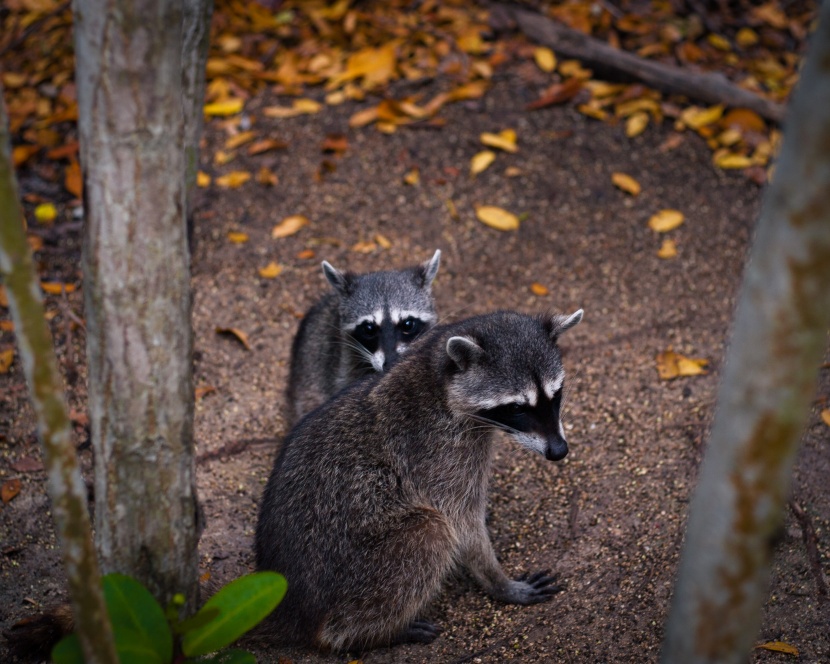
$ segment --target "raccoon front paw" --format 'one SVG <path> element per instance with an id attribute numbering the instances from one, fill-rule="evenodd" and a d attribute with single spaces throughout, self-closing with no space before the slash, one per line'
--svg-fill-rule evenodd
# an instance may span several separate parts
<path id="1" fill-rule="evenodd" d="M 510 582 L 503 600 L 508 603 L 527 605 L 549 601 L 554 595 L 565 588 L 560 585 L 554 585 L 557 579 L 557 575 L 550 575 L 550 570 L 545 570 L 533 574 L 525 573 L 515 580 Z"/>
<path id="2" fill-rule="evenodd" d="M 437 625 L 424 621 L 415 620 L 395 639 L 395 644 L 414 643 L 429 644 L 439 636 L 442 631 Z"/>

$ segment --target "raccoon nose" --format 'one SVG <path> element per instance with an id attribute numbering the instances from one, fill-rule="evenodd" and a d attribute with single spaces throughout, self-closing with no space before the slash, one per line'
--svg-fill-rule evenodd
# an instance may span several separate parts
<path id="1" fill-rule="evenodd" d="M 547 460 L 556 461 L 563 459 L 568 453 L 568 445 L 564 438 L 557 434 L 548 438 L 547 444 L 546 455 L 545 454 Z"/>
<path id="2" fill-rule="evenodd" d="M 397 361 L 399 356 L 395 350 L 390 350 L 384 354 L 383 372 L 385 372 L 391 368 Z"/>

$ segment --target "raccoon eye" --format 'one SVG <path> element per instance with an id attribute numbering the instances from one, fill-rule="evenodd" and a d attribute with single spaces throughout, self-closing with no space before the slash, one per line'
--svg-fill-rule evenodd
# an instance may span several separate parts
<path id="1" fill-rule="evenodd" d="M 360 324 L 356 330 L 359 336 L 366 338 L 372 338 L 377 335 L 379 330 L 379 326 L 373 322 L 367 321 Z"/>
<path id="2" fill-rule="evenodd" d="M 512 403 L 507 406 L 508 412 L 512 415 L 517 415 L 526 413 L 529 409 L 528 404 L 516 403 Z"/>
<path id="3" fill-rule="evenodd" d="M 398 326 L 402 333 L 406 337 L 411 337 L 417 335 L 421 330 L 422 326 L 422 322 L 412 317 L 408 317 L 408 318 L 400 322 Z"/>

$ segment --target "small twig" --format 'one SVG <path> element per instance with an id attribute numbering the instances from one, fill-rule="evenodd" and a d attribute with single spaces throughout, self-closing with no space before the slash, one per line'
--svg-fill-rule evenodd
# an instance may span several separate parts
<path id="1" fill-rule="evenodd" d="M 820 554 L 818 550 L 818 537 L 809 516 L 796 501 L 790 500 L 789 506 L 793 514 L 798 522 L 802 532 L 802 538 L 806 549 L 807 555 L 817 586 L 819 598 L 823 601 L 828 601 L 828 588 L 822 568 Z"/>
<path id="2" fill-rule="evenodd" d="M 271 444 L 275 445 L 279 442 L 279 438 L 261 438 L 259 439 L 244 439 L 230 442 L 221 446 L 217 450 L 208 451 L 198 456 L 196 459 L 197 464 L 207 461 L 229 456 L 233 456 L 244 452 L 249 446 L 253 446 Z"/>

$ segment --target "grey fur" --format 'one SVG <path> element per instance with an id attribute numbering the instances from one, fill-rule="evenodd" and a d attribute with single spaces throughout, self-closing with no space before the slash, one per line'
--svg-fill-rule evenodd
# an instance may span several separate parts
<path id="1" fill-rule="evenodd" d="M 499 565 L 485 526 L 485 507 L 495 428 L 503 429 L 519 443 L 557 460 L 567 453 L 559 415 L 564 374 L 556 338 L 577 319 L 499 312 L 432 329 L 389 372 L 354 384 L 307 417 L 287 436 L 263 494 L 255 539 L 257 568 L 276 570 L 287 576 L 288 591 L 268 628 L 276 641 L 332 649 L 365 648 L 409 641 L 429 642 L 439 633 L 436 627 L 417 618 L 439 592 L 445 579 L 457 565 L 465 566 L 490 597 L 508 603 L 529 604 L 549 600 L 559 589 L 546 571 L 510 580 Z"/>
<path id="2" fill-rule="evenodd" d="M 437 319 L 430 287 L 439 269 L 441 253 L 438 249 L 430 260 L 418 266 L 396 271 L 384 271 L 358 275 L 338 271 L 327 262 L 322 263 L 323 272 L 335 292 L 326 295 L 309 310 L 302 321 L 292 346 L 290 372 L 287 393 L 286 417 L 290 426 L 356 379 L 377 372 L 383 372 L 397 361 L 399 352 L 418 336 L 433 326 Z M 378 337 L 379 349 L 383 355 L 383 362 L 361 343 L 357 324 L 378 312 L 382 312 Z M 407 337 L 401 329 L 402 321 L 393 321 L 389 318 L 396 312 L 409 312 L 420 322 L 418 333 Z"/>

